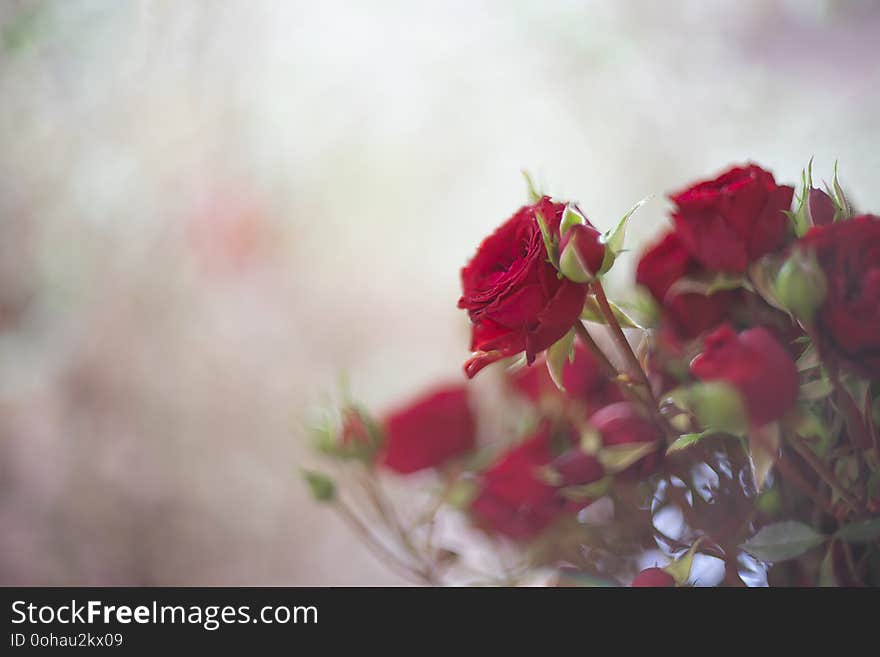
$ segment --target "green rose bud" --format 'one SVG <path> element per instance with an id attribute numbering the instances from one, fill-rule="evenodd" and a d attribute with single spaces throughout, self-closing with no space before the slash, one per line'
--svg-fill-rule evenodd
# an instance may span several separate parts
<path id="1" fill-rule="evenodd" d="M 794 315 L 799 319 L 810 322 L 817 309 L 821 306 L 825 299 L 827 292 L 827 283 L 826 278 L 812 251 L 806 251 L 802 249 L 795 249 L 779 270 L 775 283 L 775 290 L 778 300 Z"/>
<path id="2" fill-rule="evenodd" d="M 749 426 L 745 407 L 739 392 L 727 383 L 716 381 L 697 384 L 688 389 L 686 397 L 687 405 L 704 427 L 737 435 L 743 434 Z"/>

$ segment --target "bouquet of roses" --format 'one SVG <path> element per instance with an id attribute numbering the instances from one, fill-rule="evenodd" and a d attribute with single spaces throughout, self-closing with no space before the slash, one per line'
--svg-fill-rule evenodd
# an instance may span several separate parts
<path id="1" fill-rule="evenodd" d="M 472 322 L 471 356 L 463 366 L 467 378 L 495 369 L 499 385 L 479 392 L 465 381 L 436 388 L 377 418 L 348 398 L 317 430 L 317 448 L 345 472 L 342 478 L 311 470 L 303 472 L 315 497 L 336 510 L 387 565 L 419 583 L 467 582 L 509 585 L 542 580 L 570 586 L 778 585 L 878 585 L 880 576 L 880 217 L 855 211 L 834 173 L 832 184 L 814 188 L 810 167 L 803 172 L 801 190 L 777 184 L 771 173 L 751 163 L 673 194 L 672 227 L 641 255 L 636 270 L 637 292 L 629 304 L 617 304 L 607 297 L 602 281 L 622 254 L 629 211 L 612 230 L 600 233 L 577 204 L 537 193 L 527 176 L 531 200 L 484 240 L 461 273 L 462 295 L 458 303 Z M 390 484 L 408 490 L 406 510 L 385 491 Z"/>

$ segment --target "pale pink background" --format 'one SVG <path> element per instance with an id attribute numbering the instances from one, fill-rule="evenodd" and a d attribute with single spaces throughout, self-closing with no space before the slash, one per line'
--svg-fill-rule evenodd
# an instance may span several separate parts
<path id="1" fill-rule="evenodd" d="M 458 378 L 468 342 L 465 318 L 457 309 L 458 271 L 480 240 L 526 198 L 519 170 L 528 166 L 554 195 L 576 197 L 596 225 L 608 228 L 635 200 L 656 195 L 632 222 L 633 249 L 658 232 L 664 220 L 664 193 L 736 161 L 755 159 L 792 183 L 812 155 L 818 177 L 829 177 L 835 157 L 858 206 L 880 210 L 880 79 L 876 49 L 880 11 L 869 1 L 609 2 L 95 2 L 69 1 L 0 4 L 5 47 L 0 52 L 0 528 L 0 584 L 399 584 L 335 519 L 310 503 L 296 471 L 310 460 L 305 430 L 312 409 L 336 395 L 342 373 L 357 396 L 378 410 L 434 380 Z M 633 263 L 624 259 L 610 287 L 623 295 Z"/>

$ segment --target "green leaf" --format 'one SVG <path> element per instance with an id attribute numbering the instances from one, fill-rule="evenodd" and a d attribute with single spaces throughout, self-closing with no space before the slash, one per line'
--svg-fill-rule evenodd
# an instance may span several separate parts
<path id="1" fill-rule="evenodd" d="M 646 197 L 637 203 L 625 213 L 614 228 L 604 233 L 602 241 L 605 243 L 605 255 L 599 273 L 603 274 L 610 270 L 613 265 L 616 258 L 622 250 L 624 245 L 627 223 L 631 216 L 643 205 L 648 201 L 650 197 Z"/>
<path id="2" fill-rule="evenodd" d="M 838 162 L 835 160 L 833 172 L 833 182 L 832 180 L 834 194 L 833 195 L 840 212 L 840 216 L 835 215 L 835 221 L 842 219 L 849 219 L 852 215 L 852 208 L 841 187 L 838 176 Z"/>
<path id="3" fill-rule="evenodd" d="M 817 401 L 828 397 L 833 391 L 833 386 L 829 379 L 823 377 L 801 385 L 800 390 L 800 398 L 807 401 Z"/>
<path id="4" fill-rule="evenodd" d="M 575 501 L 595 500 L 605 495 L 609 490 L 613 482 L 613 477 L 609 476 L 603 478 L 588 484 L 572 486 L 568 486 L 561 489 L 560 493 L 564 498 Z"/>
<path id="5" fill-rule="evenodd" d="M 676 294 L 693 293 L 710 296 L 718 292 L 742 288 L 748 288 L 750 286 L 744 277 L 725 273 L 718 273 L 707 279 L 691 278 L 685 277 L 678 279 L 669 289 L 667 294 Z"/>
<path id="6" fill-rule="evenodd" d="M 668 455 L 685 449 L 695 444 L 708 436 L 717 434 L 716 431 L 710 429 L 702 432 L 685 434 L 678 437 L 667 449 L 666 454 Z"/>
<path id="7" fill-rule="evenodd" d="M 812 344 L 809 344 L 798 359 L 796 365 L 799 372 L 804 372 L 819 366 L 821 363 L 818 352 Z"/>
<path id="8" fill-rule="evenodd" d="M 850 523 L 842 527 L 836 532 L 835 536 L 840 539 L 850 543 L 868 543 L 872 542 L 880 537 L 880 517 L 872 519 Z"/>
<path id="9" fill-rule="evenodd" d="M 586 219 L 577 209 L 573 204 L 569 203 L 564 210 L 559 229 L 560 239 L 573 225 L 583 225 L 587 223 Z"/>
<path id="10" fill-rule="evenodd" d="M 591 294 L 587 296 L 581 314 L 581 319 L 587 321 L 602 324 L 608 324 L 606 320 L 595 296 Z M 645 327 L 625 312 L 616 304 L 609 300 L 609 305 L 615 318 L 622 328 L 633 328 L 644 329 Z"/>
<path id="11" fill-rule="evenodd" d="M 336 486 L 334 481 L 328 476 L 322 473 L 303 469 L 302 474 L 307 484 L 314 499 L 320 502 L 329 502 L 334 500 L 336 496 Z"/>
<path id="12" fill-rule="evenodd" d="M 797 521 L 785 521 L 763 527 L 757 534 L 740 546 L 744 550 L 762 561 L 771 562 L 779 562 L 795 558 L 803 554 L 812 548 L 824 542 L 826 537 L 818 533 L 808 525 Z"/>
<path id="13" fill-rule="evenodd" d="M 657 449 L 657 444 L 654 442 L 637 442 L 606 446 L 600 449 L 597 454 L 597 459 L 607 473 L 615 474 L 624 470 Z"/>
<path id="14" fill-rule="evenodd" d="M 556 242 L 550 232 L 544 218 L 540 212 L 536 212 L 535 216 L 541 232 L 544 245 L 550 262 L 558 269 L 558 258 Z"/>
<path id="15" fill-rule="evenodd" d="M 565 388 L 563 382 L 563 371 L 566 363 L 572 361 L 574 354 L 574 344 L 575 332 L 572 328 L 559 340 L 555 343 L 547 350 L 546 359 L 548 370 L 553 381 L 559 389 L 564 392 Z"/>
<path id="16" fill-rule="evenodd" d="M 663 570 L 673 577 L 677 585 L 684 586 L 689 579 L 694 557 L 699 546 L 704 537 L 699 537 L 693 544 L 687 552 L 679 558 L 666 566 Z"/>
<path id="17" fill-rule="evenodd" d="M 749 440 L 749 453 L 756 489 L 761 492 L 778 455 L 781 443 L 780 427 L 777 421 L 756 429 L 750 429 L 748 436 Z"/>
<path id="18" fill-rule="evenodd" d="M 527 186 L 528 198 L 532 204 L 537 203 L 543 196 L 542 192 L 537 188 L 531 176 L 527 170 L 522 170 L 521 172 L 525 180 Z"/>
<path id="19" fill-rule="evenodd" d="M 748 278 L 754 289 L 767 303 L 773 307 L 783 311 L 790 316 L 788 309 L 783 305 L 776 295 L 775 286 L 775 281 L 782 263 L 779 259 L 771 256 L 765 256 L 748 267 Z"/>

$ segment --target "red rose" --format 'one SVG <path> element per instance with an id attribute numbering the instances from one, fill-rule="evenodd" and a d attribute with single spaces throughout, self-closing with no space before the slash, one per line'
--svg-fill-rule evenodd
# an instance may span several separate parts
<path id="1" fill-rule="evenodd" d="M 575 346 L 575 361 L 566 361 L 563 367 L 562 380 L 566 392 L 561 391 L 553 381 L 544 361 L 540 360 L 531 366 L 518 369 L 509 375 L 513 387 L 535 403 L 546 397 L 554 397 L 565 398 L 583 403 L 589 413 L 612 402 L 623 400 L 618 386 L 605 375 L 591 351 L 578 342 Z"/>
<path id="2" fill-rule="evenodd" d="M 635 405 L 629 402 L 618 402 L 602 409 L 591 416 L 589 422 L 600 434 L 603 447 L 656 442 L 659 448 L 665 437 L 660 427 L 643 415 Z M 652 474 L 660 463 L 661 456 L 659 449 L 650 453 L 618 474 L 629 477 L 644 478 Z"/>
<path id="3" fill-rule="evenodd" d="M 654 567 L 643 570 L 632 580 L 631 587 L 674 587 L 676 583 L 673 577 L 667 572 L 661 568 Z"/>
<path id="4" fill-rule="evenodd" d="M 798 396 L 799 380 L 796 366 L 789 352 L 775 339 L 770 331 L 762 327 L 753 328 L 738 334 L 728 325 L 724 325 L 705 338 L 704 351 L 692 361 L 690 368 L 693 375 L 702 381 L 718 381 L 728 383 L 739 392 L 751 426 L 761 426 L 781 417 L 793 406 Z"/>
<path id="5" fill-rule="evenodd" d="M 535 435 L 507 452 L 493 465 L 483 473 L 480 492 L 471 505 L 471 510 L 476 522 L 487 530 L 499 533 L 515 539 L 525 539 L 533 537 L 552 523 L 565 509 L 565 501 L 558 493 L 557 489 L 542 476 L 542 468 L 550 463 L 555 457 L 554 442 L 556 435 L 550 422 L 544 421 Z M 570 436 L 565 436 L 564 441 L 570 444 Z"/>
<path id="6" fill-rule="evenodd" d="M 467 452 L 473 448 L 475 441 L 475 419 L 468 402 L 467 389 L 463 386 L 453 386 L 436 390 L 424 395 L 414 402 L 386 416 L 384 423 L 385 433 L 385 446 L 382 461 L 388 468 L 402 474 L 438 466 L 452 458 Z"/>
<path id="7" fill-rule="evenodd" d="M 870 378 L 880 377 L 880 216 L 863 215 L 851 219 L 812 229 L 797 244 L 813 251 L 826 278 L 827 290 L 824 302 L 817 310 L 814 319 L 824 350 L 837 356 L 844 364 Z"/>
<path id="8" fill-rule="evenodd" d="M 525 351 L 529 363 L 533 362 L 537 354 L 564 336 L 578 318 L 582 309 L 587 286 L 559 277 L 554 266 L 550 263 L 536 215 L 541 213 L 551 234 L 556 235 L 565 206 L 545 197 L 536 204 L 522 208 L 482 243 L 476 254 L 461 273 L 463 294 L 458 303 L 459 307 L 467 310 L 473 324 L 471 350 L 477 352 L 464 366 L 468 377 L 472 377 L 485 366 L 500 359 Z"/>
<path id="9" fill-rule="evenodd" d="M 673 217 L 678 235 L 687 249 L 702 265 L 711 270 L 741 273 L 756 259 L 783 246 L 790 231 L 790 221 L 784 212 L 790 209 L 793 187 L 776 185 L 772 174 L 755 165 L 731 169 L 714 180 L 701 182 L 670 197 L 676 206 Z"/>
<path id="10" fill-rule="evenodd" d="M 670 231 L 660 241 L 645 252 L 637 265 L 636 282 L 646 287 L 657 302 L 661 305 L 663 316 L 675 333 L 682 338 L 693 338 L 714 327 L 727 318 L 732 305 L 740 301 L 741 293 L 737 290 L 729 290 L 707 295 L 696 292 L 677 293 L 670 290 L 676 282 L 686 276 L 698 274 L 705 271 L 696 259 L 691 256 L 676 233 Z"/>

